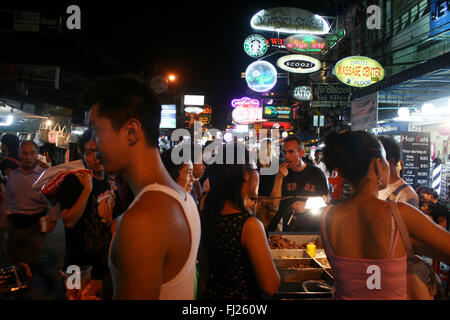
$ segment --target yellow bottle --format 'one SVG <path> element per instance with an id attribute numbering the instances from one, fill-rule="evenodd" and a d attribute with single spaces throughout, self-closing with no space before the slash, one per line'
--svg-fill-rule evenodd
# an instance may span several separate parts
<path id="1" fill-rule="evenodd" d="M 309 255 L 313 258 L 315 257 L 315 252 L 316 246 L 315 244 L 311 242 L 312 243 L 307 244 L 306 250 Z"/>

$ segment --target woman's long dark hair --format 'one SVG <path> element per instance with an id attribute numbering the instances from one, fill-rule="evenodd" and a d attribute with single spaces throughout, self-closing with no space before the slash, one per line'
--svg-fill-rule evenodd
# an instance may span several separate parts
<path id="1" fill-rule="evenodd" d="M 216 236 L 218 218 L 224 207 L 227 200 L 243 212 L 248 212 L 244 204 L 244 200 L 241 191 L 243 185 L 245 181 L 245 173 L 254 170 L 254 164 L 250 163 L 250 153 L 245 148 L 244 155 L 244 159 L 240 159 L 242 164 L 238 164 L 239 156 L 239 149 L 235 143 L 232 148 L 229 148 L 228 153 L 232 149 L 234 153 L 233 164 L 226 164 L 227 154 L 227 148 L 223 147 L 223 164 L 219 164 L 215 163 L 211 165 L 209 178 L 210 182 L 210 191 L 206 197 L 204 208 L 201 214 L 202 228 L 203 233 L 208 242 L 213 242 Z"/>
<path id="2" fill-rule="evenodd" d="M 342 133 L 330 133 L 325 140 L 326 145 L 323 151 L 323 156 L 324 162 L 329 172 L 336 168 L 338 169 L 343 178 L 351 182 L 354 186 L 358 185 L 363 178 L 367 175 L 372 158 L 380 158 L 381 154 L 382 146 L 377 137 L 364 131 L 347 131 Z"/>

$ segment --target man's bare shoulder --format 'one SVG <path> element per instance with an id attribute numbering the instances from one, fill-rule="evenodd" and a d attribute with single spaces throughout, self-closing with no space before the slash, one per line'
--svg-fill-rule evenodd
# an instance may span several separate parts
<path id="1" fill-rule="evenodd" d="M 181 215 L 183 215 L 182 207 L 174 198 L 161 192 L 153 191 L 148 191 L 142 195 L 142 197 L 136 202 L 132 208 L 130 208 L 122 218 L 120 223 L 121 225 L 132 224 L 151 224 L 152 226 L 162 224 L 172 223 Z"/>

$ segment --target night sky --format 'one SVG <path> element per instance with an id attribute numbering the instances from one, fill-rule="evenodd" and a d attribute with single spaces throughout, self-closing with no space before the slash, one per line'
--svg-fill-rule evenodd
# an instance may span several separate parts
<path id="1" fill-rule="evenodd" d="M 79 37 L 86 38 L 100 47 L 109 55 L 114 58 L 128 70 L 151 78 L 157 71 L 161 74 L 173 73 L 177 75 L 176 89 L 188 94 L 205 94 L 205 103 L 211 105 L 215 114 L 213 120 L 223 119 L 226 113 L 230 111 L 230 103 L 232 99 L 244 96 L 247 89 L 245 80 L 241 78 L 241 74 L 254 59 L 247 56 L 243 49 L 243 42 L 249 34 L 257 32 L 250 28 L 250 18 L 261 9 L 279 6 L 291 6 L 306 9 L 318 14 L 334 15 L 336 8 L 333 1 L 321 0 L 313 1 L 279 1 L 275 2 L 253 1 L 209 1 L 208 3 L 191 1 L 145 1 L 133 2 L 129 1 L 107 2 L 92 1 L 88 2 L 73 1 L 59 4 L 45 5 L 40 2 L 32 6 L 22 5 L 21 10 L 65 12 L 65 8 L 70 4 L 77 4 L 81 9 L 81 31 L 65 31 L 66 37 Z M 76 53 L 77 49 L 73 48 L 75 52 L 71 58 L 75 64 L 90 68 L 94 67 L 88 57 Z M 9 6 L 18 9 L 19 5 L 15 4 Z M 225 124 L 217 123 L 219 128 Z"/>

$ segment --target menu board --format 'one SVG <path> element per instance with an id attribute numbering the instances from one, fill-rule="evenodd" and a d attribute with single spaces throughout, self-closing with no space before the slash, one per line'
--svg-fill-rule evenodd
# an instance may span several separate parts
<path id="1" fill-rule="evenodd" d="M 403 178 L 407 183 L 414 187 L 418 184 L 429 184 L 430 154 L 430 134 L 425 132 L 403 132 L 394 135 L 395 140 L 400 141 L 402 158 L 404 163 Z"/>

